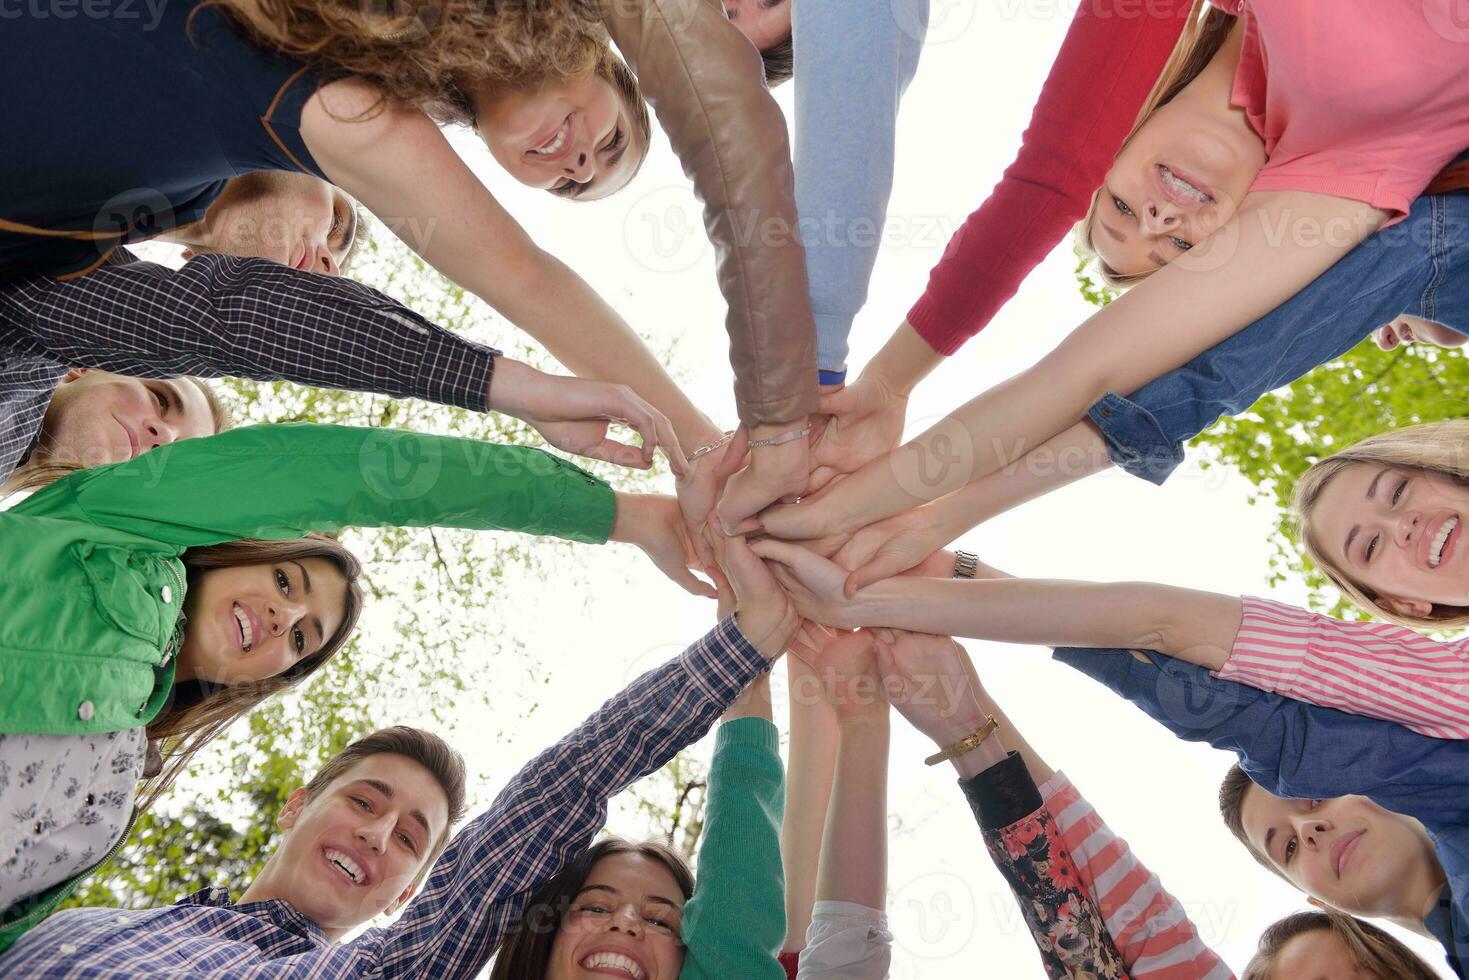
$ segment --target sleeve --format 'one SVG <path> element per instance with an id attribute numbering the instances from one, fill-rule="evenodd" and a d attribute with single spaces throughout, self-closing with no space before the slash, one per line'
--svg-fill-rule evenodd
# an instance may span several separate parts
<path id="1" fill-rule="evenodd" d="M 48 358 L 11 353 L 3 348 L 4 327 L 0 327 L 0 484 L 4 483 L 19 465 L 23 463 L 35 446 L 47 407 L 55 390 L 68 371 L 65 366 Z"/>
<path id="2" fill-rule="evenodd" d="M 1108 931 L 1095 896 L 1082 887 L 1079 868 L 1018 753 L 1011 753 L 1004 761 L 960 783 L 980 825 L 989 854 L 1014 895 L 1038 949 L 1047 977 L 1062 980 L 1081 974 L 1102 977 L 1126 976 L 1122 957 Z"/>
<path id="3" fill-rule="evenodd" d="M 1244 596 L 1242 623 L 1229 657 L 1217 676 L 1303 701 L 1398 723 L 1429 737 L 1462 739 L 1469 736 L 1469 656 L 1465 656 L 1468 641 L 1440 642 L 1403 627 L 1383 623 L 1343 622 L 1270 600 Z"/>
<path id="4" fill-rule="evenodd" d="M 349 279 L 302 272 L 265 259 L 206 254 L 192 259 L 177 271 L 144 261 L 108 265 L 84 277 L 61 282 L 38 276 L 0 289 L 0 312 L 6 337 L 21 338 L 29 348 L 61 363 L 145 377 L 190 375 L 291 381 L 309 386 L 363 391 L 425 400 L 484 412 L 496 351 L 459 336 L 423 318 L 387 296 Z"/>
<path id="5" fill-rule="evenodd" d="M 759 53 L 725 18 L 721 4 L 707 0 L 603 0 L 604 21 L 616 45 L 636 73 L 645 94 L 704 207 L 705 227 L 716 249 L 718 282 L 729 308 L 727 322 L 740 420 L 751 425 L 791 421 L 815 410 L 817 401 L 815 344 L 803 249 L 798 232 L 793 175 L 785 118 L 763 85 Z"/>
<path id="6" fill-rule="evenodd" d="M 381 968 L 373 975 L 392 978 L 474 976 L 525 910 L 528 895 L 589 843 L 606 819 L 608 798 L 664 764 L 678 752 L 701 737 L 745 686 L 769 666 L 764 657 L 742 636 L 732 616 L 672 661 L 640 677 L 559 742 L 536 757 L 517 774 L 489 807 L 455 836 L 427 878 L 422 891 L 393 926 L 376 933 L 381 942 Z"/>
<path id="7" fill-rule="evenodd" d="M 1040 96 L 1016 158 L 984 204 L 969 217 L 951 240 L 940 262 L 931 273 L 928 288 L 908 314 L 908 322 L 941 354 L 950 355 L 988 323 L 1034 268 L 1082 217 L 1180 36 L 1190 8 L 1189 0 L 1168 0 L 1138 5 L 1119 0 L 1085 0 L 1080 6 Z"/>
<path id="8" fill-rule="evenodd" d="M 885 222 L 893 182 L 897 115 L 900 99 L 916 71 L 928 17 L 928 0 L 848 0 L 838 3 L 795 3 L 792 14 L 795 61 L 795 190 L 815 324 L 818 365 L 823 383 L 838 383 L 845 372 L 849 336 L 855 316 L 865 304 Z"/>
<path id="9" fill-rule="evenodd" d="M 784 805 L 784 782 L 777 727 L 763 718 L 738 718 L 720 725 L 708 781 L 708 802 L 697 868 L 698 888 L 683 912 L 683 934 L 686 950 L 680 980 L 778 980 L 785 975 L 778 958 L 786 930 L 780 836 Z"/>
<path id="10" fill-rule="evenodd" d="M 1283 798 L 1325 798 L 1355 794 L 1366 795 L 1385 808 L 1428 822 L 1462 824 L 1469 822 L 1469 794 L 1464 793 L 1465 773 L 1469 773 L 1469 742 L 1430 738 L 1391 722 L 1371 719 L 1301 702 L 1214 677 L 1204 668 L 1151 651 L 1139 661 L 1131 651 L 1061 648 L 1053 657 L 1089 676 L 1132 703 L 1183 740 L 1207 743 L 1236 755 L 1242 768 L 1262 787 Z M 1146 750 L 1140 749 L 1135 757 L 1120 757 L 1119 765 L 1149 766 Z"/>
<path id="11" fill-rule="evenodd" d="M 1222 416 L 1237 416 L 1270 391 L 1289 385 L 1317 366 L 1344 355 L 1378 327 L 1417 305 L 1426 296 L 1440 295 L 1456 280 L 1451 258 L 1439 247 L 1427 247 L 1444 225 L 1444 212 L 1431 198 L 1417 200 L 1407 221 L 1373 235 L 1288 301 L 1179 368 L 1160 377 L 1126 398 L 1109 393 L 1092 406 L 1087 415 L 1103 435 L 1113 462 L 1130 473 L 1160 486 L 1184 459 L 1183 444 L 1214 424 Z"/>
<path id="12" fill-rule="evenodd" d="M 391 429 L 295 424 L 254 426 L 162 446 L 125 463 L 87 469 L 54 483 L 19 505 L 29 514 L 81 519 L 182 548 L 245 538 L 282 539 L 352 526 L 443 526 L 482 530 L 511 530 L 595 543 L 607 540 L 615 514 L 615 497 L 606 483 L 564 460 L 539 450 Z"/>

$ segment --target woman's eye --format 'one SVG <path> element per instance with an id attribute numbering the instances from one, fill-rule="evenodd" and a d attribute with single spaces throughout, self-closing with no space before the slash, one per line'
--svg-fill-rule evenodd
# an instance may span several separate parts
<path id="1" fill-rule="evenodd" d="M 1192 244 L 1175 236 L 1170 236 L 1169 240 L 1172 245 L 1181 251 L 1187 251 L 1193 247 Z"/>
<path id="2" fill-rule="evenodd" d="M 1375 535 L 1368 543 L 1364 552 L 1364 560 L 1370 562 L 1374 555 L 1380 539 L 1380 535 Z"/>
<path id="3" fill-rule="evenodd" d="M 1114 206 L 1118 211 L 1127 216 L 1132 216 L 1133 213 L 1129 206 L 1119 198 L 1113 196 L 1112 199 Z"/>
<path id="4" fill-rule="evenodd" d="M 578 911 L 588 914 L 599 915 L 603 915 L 610 914 L 610 910 L 602 906 L 594 904 L 589 904 L 581 907 Z"/>
<path id="5" fill-rule="evenodd" d="M 605 151 L 611 151 L 616 149 L 621 146 L 624 138 L 623 129 L 619 128 L 615 130 L 612 139 L 602 148 Z"/>
<path id="6" fill-rule="evenodd" d="M 1394 506 L 1398 503 L 1405 491 L 1405 489 L 1409 481 L 1405 478 L 1400 482 L 1395 491 L 1392 498 L 1392 505 Z"/>
<path id="7" fill-rule="evenodd" d="M 304 633 L 301 629 L 297 628 L 293 631 L 294 642 L 297 654 L 299 655 L 304 653 L 306 643 Z"/>
<path id="8" fill-rule="evenodd" d="M 569 179 L 564 179 L 551 187 L 551 192 L 561 196 L 571 196 L 575 191 L 578 186 L 576 182 Z"/>
<path id="9" fill-rule="evenodd" d="M 671 925 L 667 920 L 656 916 L 649 916 L 644 919 L 651 926 L 664 930 L 671 930 Z"/>
<path id="10" fill-rule="evenodd" d="M 352 797 L 351 799 L 353 803 L 361 809 L 366 810 L 371 809 L 368 803 L 364 798 Z"/>
<path id="11" fill-rule="evenodd" d="M 1283 853 L 1283 858 L 1286 863 L 1290 862 L 1294 855 L 1296 847 L 1296 839 L 1292 838 L 1285 846 Z"/>
<path id="12" fill-rule="evenodd" d="M 166 413 L 171 406 L 171 402 L 165 390 L 161 388 L 156 388 L 152 391 L 161 411 Z"/>
<path id="13" fill-rule="evenodd" d="M 412 839 L 407 835 L 403 833 L 399 833 L 398 836 L 402 843 L 411 851 L 416 854 L 417 853 L 417 849 Z"/>
<path id="14" fill-rule="evenodd" d="M 289 577 L 280 569 L 276 569 L 274 573 L 277 586 L 285 596 L 289 596 L 290 592 L 290 584 Z"/>

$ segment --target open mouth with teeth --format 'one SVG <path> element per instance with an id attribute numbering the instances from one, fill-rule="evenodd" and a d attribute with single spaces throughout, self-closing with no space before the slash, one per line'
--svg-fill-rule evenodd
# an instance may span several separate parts
<path id="1" fill-rule="evenodd" d="M 579 965 L 586 969 L 612 976 L 621 976 L 639 980 L 646 980 L 647 973 L 637 961 L 626 955 L 609 951 L 596 951 L 582 958 Z"/>
<path id="2" fill-rule="evenodd" d="M 1177 203 L 1187 205 L 1206 205 L 1215 203 L 1215 199 L 1195 183 L 1164 165 L 1158 164 L 1156 168 L 1159 179 L 1166 193 Z"/>
<path id="3" fill-rule="evenodd" d="M 333 848 L 325 848 L 322 853 L 327 861 L 341 876 L 354 885 L 361 886 L 366 884 L 368 879 L 365 871 L 348 855 Z"/>
<path id="4" fill-rule="evenodd" d="M 568 114 L 554 133 L 548 137 L 540 144 L 527 150 L 527 155 L 533 158 L 545 160 L 553 160 L 559 157 L 569 148 L 572 125 L 572 114 Z"/>
<path id="5" fill-rule="evenodd" d="M 1430 568 L 1437 568 L 1443 560 L 1450 539 L 1454 534 L 1459 524 L 1459 517 L 1452 516 L 1442 522 L 1430 546 L 1428 554 L 1428 564 Z"/>
<path id="6" fill-rule="evenodd" d="M 241 648 L 245 652 L 250 652 L 253 647 L 254 631 L 250 618 L 239 604 L 235 603 L 231 608 L 239 631 Z"/>

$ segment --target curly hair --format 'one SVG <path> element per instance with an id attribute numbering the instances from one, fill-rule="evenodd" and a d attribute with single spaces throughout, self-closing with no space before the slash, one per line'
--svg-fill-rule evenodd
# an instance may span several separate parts
<path id="1" fill-rule="evenodd" d="M 350 73 L 379 85 L 386 96 L 416 107 L 441 124 L 473 124 L 473 111 L 466 94 L 473 84 L 490 78 L 518 86 L 560 77 L 584 77 L 597 71 L 611 51 L 596 0 L 285 0 L 209 0 L 227 10 L 254 39 L 331 77 Z"/>

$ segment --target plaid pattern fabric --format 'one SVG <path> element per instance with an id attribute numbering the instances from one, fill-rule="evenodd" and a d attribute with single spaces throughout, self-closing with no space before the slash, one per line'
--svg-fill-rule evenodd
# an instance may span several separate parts
<path id="1" fill-rule="evenodd" d="M 606 819 L 606 800 L 702 736 L 744 687 L 769 665 L 748 642 L 730 617 L 672 661 L 639 677 L 577 728 L 522 769 L 487 810 L 456 834 L 416 897 L 393 925 L 371 929 L 348 944 L 329 946 L 318 927 L 280 901 L 233 905 L 221 889 L 206 889 L 174 905 L 152 910 L 80 909 L 59 913 L 26 934 L 0 961 L 0 974 L 8 977 L 134 980 L 139 977 L 312 978 L 316 980 L 463 978 L 475 976 L 522 913 L 530 892 L 589 844 Z"/>
<path id="2" fill-rule="evenodd" d="M 69 367 L 90 367 L 141 377 L 242 377 L 417 398 L 483 412 L 496 351 L 437 326 L 383 294 L 352 280 L 298 271 L 269 260 L 209 254 L 196 257 L 177 270 L 141 261 L 119 249 L 115 261 L 87 276 L 61 283 L 43 276 L 24 279 L 0 288 L 0 481 L 10 474 L 34 441 L 53 389 Z"/>

